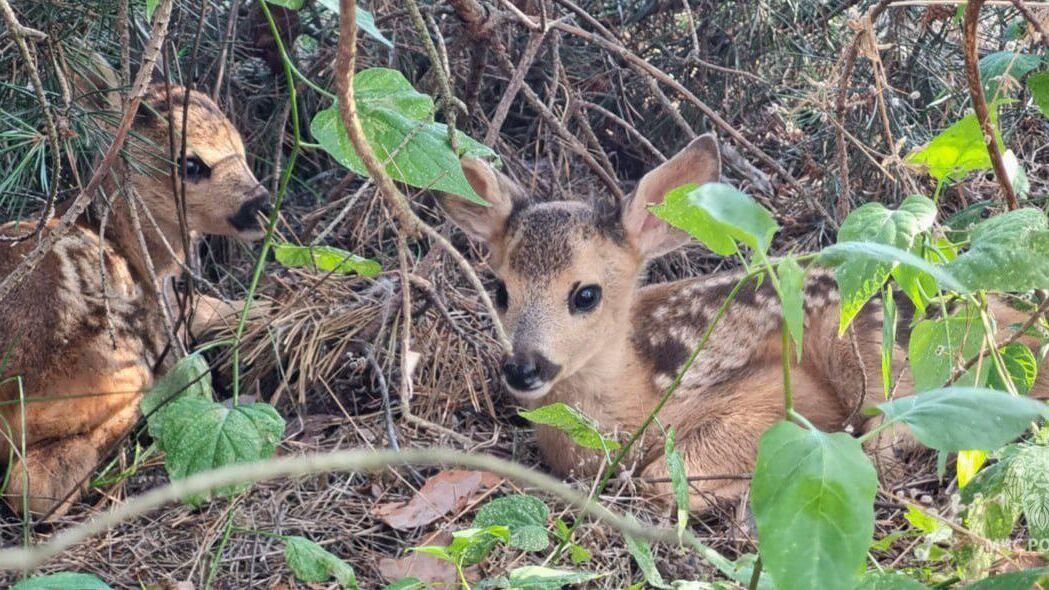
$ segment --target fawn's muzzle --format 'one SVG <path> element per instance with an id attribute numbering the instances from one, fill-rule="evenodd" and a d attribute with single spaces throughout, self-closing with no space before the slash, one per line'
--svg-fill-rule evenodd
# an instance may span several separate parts
<path id="1" fill-rule="evenodd" d="M 560 366 L 552 362 L 540 353 L 528 352 L 523 353 L 517 352 L 507 359 L 502 366 L 504 380 L 509 387 L 515 391 L 525 393 L 540 389 L 556 376 L 560 370 Z"/>
<path id="2" fill-rule="evenodd" d="M 268 216 L 272 210 L 270 195 L 264 188 L 260 191 L 256 191 L 256 196 L 242 204 L 236 214 L 228 218 L 229 223 L 237 230 L 241 232 L 259 229 L 258 215 L 261 214 Z"/>

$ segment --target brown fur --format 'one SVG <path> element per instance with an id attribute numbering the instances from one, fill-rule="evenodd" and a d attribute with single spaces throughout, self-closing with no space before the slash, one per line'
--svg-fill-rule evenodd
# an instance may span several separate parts
<path id="1" fill-rule="evenodd" d="M 0 462 L 8 463 L 10 478 L 4 497 L 15 509 L 57 515 L 65 512 L 76 498 L 75 489 L 82 484 L 110 447 L 130 430 L 138 419 L 138 402 L 170 355 L 165 355 L 168 336 L 146 263 L 147 254 L 162 282 L 177 274 L 185 258 L 167 159 L 169 109 L 177 134 L 182 128 L 182 102 L 188 91 L 174 86 L 169 95 L 161 83 L 149 88 L 129 139 L 130 166 L 126 190 L 138 195 L 156 223 L 138 207 L 148 252 L 143 252 L 133 226 L 126 192 L 117 189 L 122 163 L 111 173 L 97 202 L 110 208 L 103 238 L 93 215 L 80 220 L 0 306 L 0 344 L 5 354 L 0 392 Z M 194 239 L 199 234 L 258 237 L 258 228 L 237 230 L 230 220 L 240 212 L 246 218 L 269 199 L 249 168 L 239 133 L 209 98 L 193 91 L 189 95 L 187 155 L 199 158 L 210 168 L 210 176 L 178 180 L 185 183 L 187 225 Z M 200 331 L 229 316 L 241 306 L 201 296 L 193 318 L 193 330 Z M 11 273 L 34 244 L 30 241 L 0 249 L 0 275 Z M 2 233 L 24 233 L 33 223 L 25 222 L 0 226 Z M 114 98 L 103 91 L 98 107 L 118 110 Z M 22 492 L 28 493 L 28 505 L 23 505 Z"/>
<path id="2" fill-rule="evenodd" d="M 690 182 L 700 184 L 719 180 L 720 165 L 716 141 L 705 135 L 648 175 L 622 207 L 610 230 L 607 215 L 582 202 L 529 202 L 512 182 L 479 161 L 464 160 L 463 167 L 474 188 L 493 205 L 485 209 L 448 196 L 441 203 L 455 222 L 490 246 L 493 268 L 505 284 L 509 305 L 500 315 L 514 346 L 514 359 L 536 354 L 561 371 L 534 390 L 512 391 L 528 408 L 563 401 L 598 421 L 602 429 L 628 433 L 637 429 L 681 370 L 742 274 L 733 272 L 637 288 L 647 260 L 685 243 L 688 237 L 649 214 L 647 206 L 660 201 L 668 189 Z M 743 287 L 659 417 L 665 428 L 673 427 L 690 476 L 741 474 L 753 470 L 760 434 L 784 416 L 781 303 L 769 283 L 752 280 Z M 792 362 L 792 382 L 796 409 L 821 429 L 865 431 L 879 422 L 862 411 L 884 400 L 881 373 L 881 302 L 876 299 L 866 306 L 844 337 L 838 338 L 839 298 L 832 272 L 817 269 L 810 272 L 805 289 L 805 332 L 801 362 Z M 537 427 L 538 444 L 551 469 L 560 474 L 592 475 L 603 457 L 574 445 L 559 430 Z M 691 508 L 702 511 L 717 499 L 734 499 L 747 490 L 746 479 L 713 479 L 692 483 Z M 646 479 L 666 479 L 660 430 L 654 426 L 632 462 Z M 905 300 L 899 301 L 901 334 L 894 357 L 894 375 L 902 375 L 895 395 L 909 395 L 914 387 L 904 366 L 910 310 Z M 912 442 L 907 432 L 890 429 L 868 444 L 884 467 L 892 464 L 894 446 L 909 446 Z M 600 305 L 589 313 L 573 314 L 567 304 L 574 287 L 598 284 L 604 293 Z M 669 498 L 669 483 L 656 483 L 654 492 Z M 999 306 L 999 325 L 1007 325 L 1008 309 Z M 1049 395 L 1049 383 L 1041 383 L 1035 394 Z"/>

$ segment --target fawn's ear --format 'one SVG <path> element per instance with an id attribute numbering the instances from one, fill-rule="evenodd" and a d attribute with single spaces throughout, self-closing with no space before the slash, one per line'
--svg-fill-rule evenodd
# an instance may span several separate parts
<path id="1" fill-rule="evenodd" d="M 490 205 L 485 206 L 469 201 L 458 195 L 440 194 L 439 201 L 441 206 L 455 224 L 473 238 L 490 243 L 502 235 L 515 202 L 523 199 L 523 191 L 514 181 L 494 169 L 489 163 L 481 159 L 465 158 L 461 160 L 462 170 L 467 180 L 476 193 Z"/>
<path id="2" fill-rule="evenodd" d="M 627 235 L 645 258 L 652 258 L 673 250 L 688 242 L 689 237 L 686 233 L 667 224 L 650 213 L 648 207 L 661 204 L 668 191 L 685 184 L 692 183 L 699 185 L 720 180 L 721 164 L 717 141 L 713 135 L 708 133 L 696 138 L 670 159 L 645 175 L 639 183 L 635 192 L 626 198 L 622 213 L 622 222 Z"/>
<path id="3" fill-rule="evenodd" d="M 72 81 L 74 89 L 74 100 L 96 109 L 120 111 L 119 85 L 115 71 L 102 55 L 91 50 L 78 47 L 74 47 L 67 55 L 71 63 L 72 69 L 69 77 Z"/>

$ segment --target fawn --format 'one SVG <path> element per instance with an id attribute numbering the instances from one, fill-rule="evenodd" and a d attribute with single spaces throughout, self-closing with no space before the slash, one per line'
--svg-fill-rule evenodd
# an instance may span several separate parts
<path id="1" fill-rule="evenodd" d="M 529 408 L 561 401 L 592 417 L 605 429 L 634 431 L 652 410 L 683 366 L 742 273 L 733 271 L 639 288 L 646 262 L 687 243 L 690 237 L 653 216 L 648 208 L 662 201 L 667 191 L 683 184 L 717 182 L 720 178 L 720 156 L 716 140 L 708 133 L 642 178 L 635 192 L 611 208 L 573 201 L 540 202 L 482 160 L 464 159 L 461 167 L 474 190 L 491 204 L 487 208 L 448 196 L 441 198 L 441 205 L 460 229 L 489 246 L 491 265 L 499 280 L 494 300 L 514 348 L 502 367 L 503 380 L 512 394 Z M 753 470 L 760 434 L 784 416 L 780 303 L 768 281 L 746 283 L 658 418 L 667 427 L 673 427 L 690 476 L 740 474 Z M 850 335 L 838 338 L 839 296 L 832 272 L 817 269 L 810 272 L 804 289 L 805 329 L 802 360 L 793 370 L 794 407 L 821 429 L 865 431 L 878 422 L 861 411 L 884 400 L 880 376 L 882 307 L 878 299 L 869 303 L 855 320 Z M 550 467 L 559 474 L 590 475 L 599 467 L 601 456 L 576 446 L 558 430 L 540 425 L 536 430 L 540 450 Z M 692 483 L 691 508 L 697 512 L 710 508 L 715 501 L 739 498 L 748 488 L 746 479 L 707 479 Z M 652 492 L 670 497 L 661 440 L 657 434 L 633 458 L 645 480 L 657 480 Z M 892 464 L 894 446 L 907 448 L 914 443 L 908 432 L 891 428 L 870 441 L 869 448 Z M 904 332 L 896 346 L 893 374 L 901 375 L 908 335 Z M 896 396 L 909 395 L 914 388 L 909 372 L 902 373 Z M 899 326 L 908 326 L 914 309 L 901 299 Z M 996 306 L 995 315 L 1010 314 L 1006 306 Z M 1039 384 L 1039 398 L 1049 388 Z"/>
<path id="2" fill-rule="evenodd" d="M 161 301 L 156 295 L 147 259 L 161 282 L 178 275 L 186 260 L 174 190 L 185 190 L 185 222 L 193 241 L 201 234 L 261 238 L 258 216 L 270 212 L 270 196 L 249 168 L 239 132 L 211 99 L 199 92 L 155 82 L 147 90 L 128 139 L 127 161 L 115 165 L 94 203 L 96 211 L 81 218 L 0 306 L 0 344 L 5 350 L 0 387 L 0 461 L 8 464 L 9 480 L 4 497 L 15 510 L 61 516 L 77 498 L 77 491 L 110 448 L 132 429 L 139 416 L 138 400 L 172 361 Z M 103 65 L 93 75 L 76 78 L 82 102 L 98 97 L 92 107 L 120 112 L 114 74 Z M 201 295 L 196 300 L 191 329 L 196 333 L 227 319 L 244 306 Z M 11 273 L 33 245 L 31 241 L 0 246 L 0 277 Z M 176 146 L 185 141 L 186 162 L 178 162 L 179 176 L 172 181 L 168 159 L 169 115 L 173 120 Z M 0 232 L 10 235 L 23 233 L 37 222 L 27 221 L 0 225 Z M 181 137 L 184 100 L 188 100 L 186 137 Z M 102 206 L 109 208 L 103 231 L 96 212 Z M 143 235 L 134 229 L 135 206 Z M 129 186 L 118 186 L 125 177 Z"/>

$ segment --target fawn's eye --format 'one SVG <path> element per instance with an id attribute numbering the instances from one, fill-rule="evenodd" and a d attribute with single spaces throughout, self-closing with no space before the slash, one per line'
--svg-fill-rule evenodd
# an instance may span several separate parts
<path id="1" fill-rule="evenodd" d="M 576 289 L 570 297 L 569 302 L 570 311 L 573 313 L 583 313 L 591 311 L 598 305 L 601 299 L 602 291 L 600 286 L 596 285 L 586 285 Z"/>
<path id="2" fill-rule="evenodd" d="M 196 180 L 205 179 L 210 176 L 211 170 L 201 159 L 195 156 L 190 156 L 185 159 L 179 158 L 178 163 L 178 169 L 179 173 L 183 178 L 187 178 L 191 180 Z"/>
<path id="3" fill-rule="evenodd" d="M 495 303 L 498 308 L 503 310 L 507 309 L 509 300 L 505 284 L 503 281 L 498 281 L 496 286 L 495 295 Z"/>

